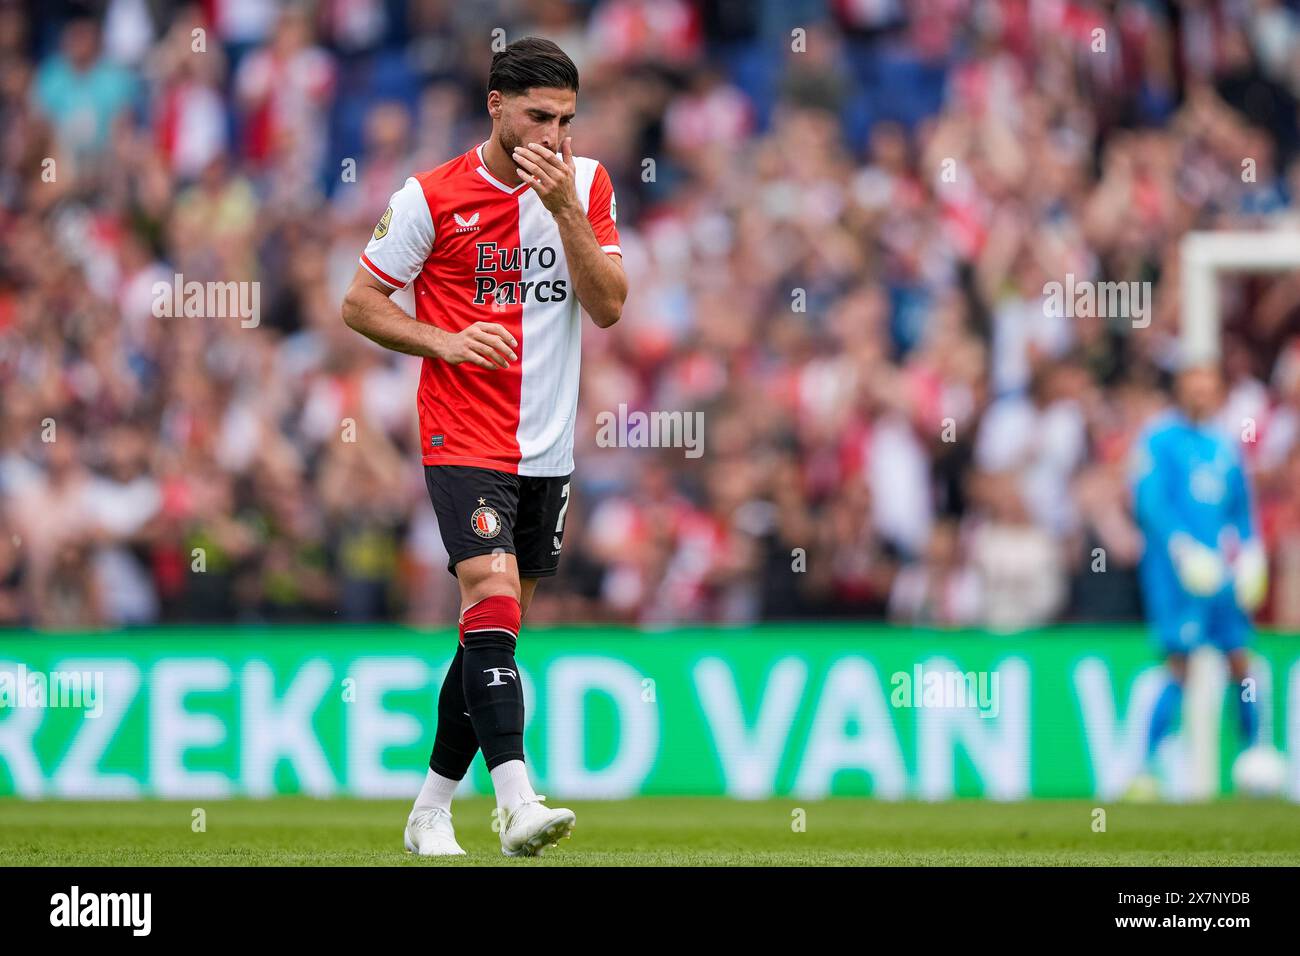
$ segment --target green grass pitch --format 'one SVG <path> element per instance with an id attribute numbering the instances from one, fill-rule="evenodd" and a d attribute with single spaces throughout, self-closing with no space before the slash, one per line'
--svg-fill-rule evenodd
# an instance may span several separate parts
<path id="1" fill-rule="evenodd" d="M 1278 801 L 1225 800 L 1195 805 L 1104 805 L 1089 801 L 886 803 L 858 799 L 738 801 L 715 798 L 646 798 L 612 802 L 568 801 L 578 816 L 574 835 L 539 859 L 504 859 L 491 826 L 492 802 L 484 797 L 456 801 L 454 815 L 458 838 L 468 857 L 417 859 L 402 850 L 402 828 L 410 805 L 407 801 L 280 799 L 266 801 L 0 802 L 0 859 L 6 865 L 133 866 L 507 865 L 511 866 L 766 865 L 1300 865 L 1300 806 Z M 206 832 L 193 832 L 194 808 L 206 811 Z M 1094 832 L 1094 809 L 1106 810 L 1105 832 Z M 796 808 L 803 811 L 804 830 L 798 833 Z"/>

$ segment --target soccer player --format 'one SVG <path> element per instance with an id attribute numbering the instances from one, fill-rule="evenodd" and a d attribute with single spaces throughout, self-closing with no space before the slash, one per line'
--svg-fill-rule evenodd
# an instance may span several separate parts
<path id="1" fill-rule="evenodd" d="M 1147 617 L 1167 663 L 1168 681 L 1158 699 L 1149 724 L 1143 770 L 1132 783 L 1129 795 L 1135 799 L 1154 799 L 1157 787 L 1151 770 L 1155 752 L 1180 713 L 1189 651 L 1206 642 L 1224 652 L 1237 689 L 1248 676 L 1247 643 L 1251 635 L 1250 615 L 1262 601 L 1267 587 L 1267 562 L 1252 519 L 1251 499 L 1240 451 L 1233 437 L 1218 430 L 1213 420 L 1223 401 L 1223 383 L 1217 367 L 1201 365 L 1182 370 L 1176 382 L 1177 409 L 1158 416 L 1140 437 L 1135 450 L 1132 476 L 1136 516 L 1146 541 L 1139 571 Z M 1241 735 L 1246 749 L 1254 745 L 1259 724 L 1253 695 L 1238 694 Z"/>
<path id="2" fill-rule="evenodd" d="M 363 254 L 341 310 L 348 325 L 382 346 L 424 358 L 418 393 L 419 429 L 426 483 L 461 594 L 460 640 L 439 695 L 437 727 L 427 776 L 404 830 L 405 848 L 423 855 L 464 854 L 454 837 L 450 809 L 453 792 L 480 748 L 489 767 L 499 809 L 500 843 L 506 856 L 537 855 L 571 832 L 576 816 L 568 809 L 546 807 L 532 788 L 523 759 L 524 702 L 514 655 L 519 629 L 539 579 L 556 573 L 570 497 L 578 387 L 582 307 L 599 328 L 617 323 L 627 293 L 611 179 L 597 160 L 572 155 L 570 128 L 575 112 L 579 78 L 573 62 L 552 42 L 530 36 L 516 41 L 492 57 L 486 101 L 492 124 L 490 139 L 433 170 L 413 175 L 393 196 Z M 413 281 L 417 316 L 412 319 L 390 299 L 391 293 Z"/>

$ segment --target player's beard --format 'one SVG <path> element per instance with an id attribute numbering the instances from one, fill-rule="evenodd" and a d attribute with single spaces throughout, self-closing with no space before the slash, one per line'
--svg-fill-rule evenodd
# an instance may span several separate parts
<path id="1" fill-rule="evenodd" d="M 497 137 L 499 146 L 504 150 L 506 156 L 513 156 L 513 150 L 523 145 L 522 137 L 512 128 L 503 126 L 498 133 Z"/>

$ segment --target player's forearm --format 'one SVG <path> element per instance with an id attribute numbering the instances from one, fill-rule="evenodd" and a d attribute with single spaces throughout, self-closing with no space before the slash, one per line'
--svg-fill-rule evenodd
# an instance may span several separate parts
<path id="1" fill-rule="evenodd" d="M 441 358 L 443 341 L 448 334 L 437 327 L 417 321 L 408 315 L 389 298 L 375 289 L 363 287 L 350 290 L 343 300 L 342 317 L 348 326 L 383 347 L 401 353 L 431 358 Z"/>
<path id="2" fill-rule="evenodd" d="M 556 216 L 575 295 L 598 327 L 607 328 L 618 322 L 628 291 L 626 277 L 621 267 L 602 250 L 589 222 L 579 206 Z"/>

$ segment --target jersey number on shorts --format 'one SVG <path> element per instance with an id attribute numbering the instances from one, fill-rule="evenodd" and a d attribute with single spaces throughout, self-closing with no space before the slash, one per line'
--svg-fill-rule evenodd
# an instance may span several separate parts
<path id="1" fill-rule="evenodd" d="M 559 536 L 563 531 L 563 526 L 569 502 L 569 495 L 570 483 L 566 482 L 562 489 L 561 494 L 564 501 L 559 513 L 553 541 L 554 548 L 558 551 L 561 547 L 561 540 Z"/>

